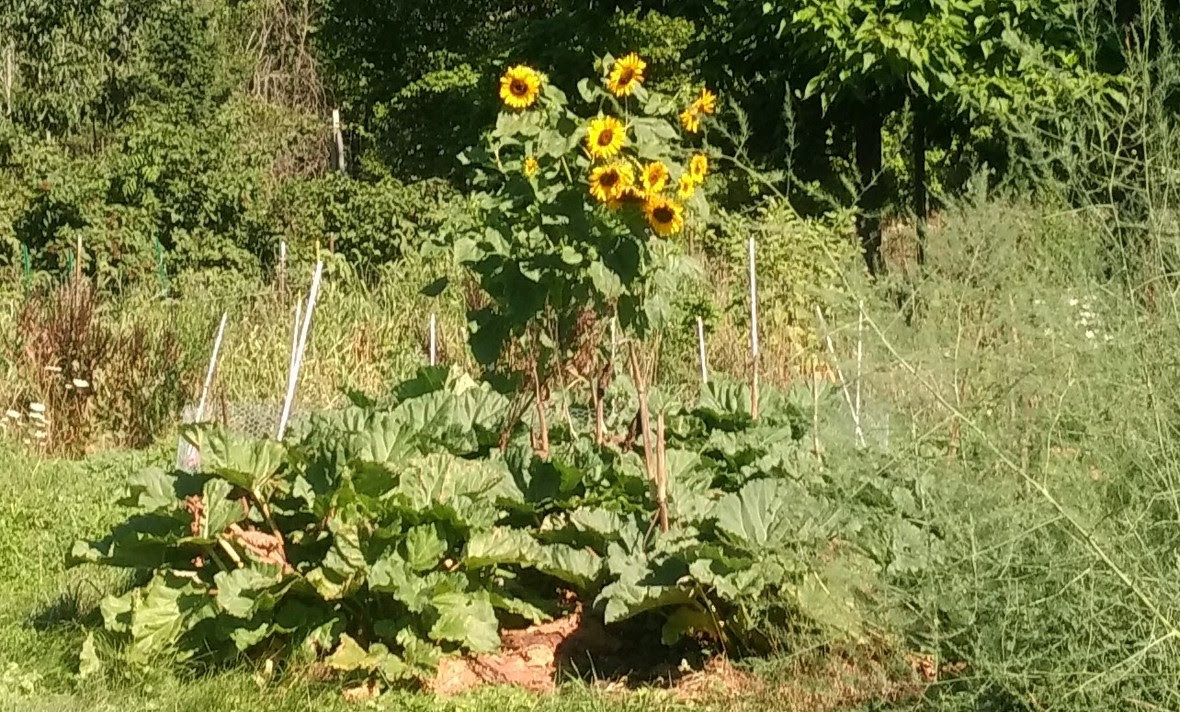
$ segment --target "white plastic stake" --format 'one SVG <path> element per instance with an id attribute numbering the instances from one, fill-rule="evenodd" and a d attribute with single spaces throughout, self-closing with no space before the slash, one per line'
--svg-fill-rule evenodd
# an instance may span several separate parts
<path id="1" fill-rule="evenodd" d="M 699 316 L 697 318 L 697 329 L 699 352 L 699 360 L 702 386 L 708 383 L 708 374 L 706 348 L 703 318 Z"/>
<path id="2" fill-rule="evenodd" d="M 755 239 L 751 236 L 748 241 L 748 255 L 749 291 L 751 322 L 751 349 L 753 374 L 752 393 L 752 415 L 757 419 L 760 385 L 760 361 L 756 269 Z"/>
<path id="3" fill-rule="evenodd" d="M 313 315 L 322 278 L 323 268 L 323 260 L 317 261 L 303 316 L 294 363 L 287 386 L 287 390 L 277 432 L 277 440 L 282 441 L 289 419 L 299 375 L 302 365 Z"/>
<path id="4" fill-rule="evenodd" d="M 431 366 L 437 365 L 437 352 L 436 331 L 437 327 L 436 314 L 432 312 L 429 319 L 429 362 Z"/>
<path id="5" fill-rule="evenodd" d="M 208 397 L 211 387 L 227 322 L 228 313 L 224 312 L 220 321 L 202 390 L 195 419 L 196 424 L 204 421 L 203 419 Z"/>

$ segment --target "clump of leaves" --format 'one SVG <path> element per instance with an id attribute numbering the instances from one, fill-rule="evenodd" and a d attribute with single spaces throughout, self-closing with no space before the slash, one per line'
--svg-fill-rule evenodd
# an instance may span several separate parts
<path id="1" fill-rule="evenodd" d="M 572 364 L 579 374 L 596 381 L 603 367 L 592 349 L 603 342 L 602 327 L 613 317 L 625 333 L 642 335 L 666 321 L 667 292 L 656 276 L 663 272 L 684 273 L 683 261 L 672 238 L 694 223 L 709 219 L 706 182 L 710 169 L 710 156 L 692 147 L 703 117 L 716 112 L 716 97 L 709 92 L 691 106 L 694 123 L 681 131 L 679 116 L 683 108 L 672 98 L 646 88 L 648 63 L 634 53 L 620 58 L 603 57 L 598 77 L 581 80 L 575 101 L 538 71 L 522 64 L 505 70 L 499 87 L 504 106 L 492 130 L 462 158 L 472 169 L 477 193 L 475 202 L 484 220 L 479 231 L 452 244 L 456 260 L 467 268 L 488 300 L 469 313 L 471 350 L 481 364 L 502 366 L 533 381 L 535 401 L 546 402 L 550 380 Z"/>
<path id="2" fill-rule="evenodd" d="M 655 500 L 639 450 L 559 435 L 547 459 L 535 454 L 525 427 L 511 427 L 506 447 L 499 447 L 512 410 L 508 399 L 458 370 L 431 367 L 396 388 L 387 405 L 313 416 L 284 442 L 242 438 L 208 425 L 186 432 L 203 456 L 198 474 L 150 469 L 131 478 L 125 502 L 139 511 L 101 540 L 75 544 L 70 561 L 148 570 L 147 584 L 102 602 L 105 634 L 127 663 L 145 665 L 166 655 L 182 660 L 232 660 L 244 653 L 323 662 L 345 675 L 380 676 L 391 682 L 429 676 L 441 655 L 497 650 L 501 629 L 560 617 L 575 601 L 610 624 L 645 618 L 670 646 L 694 638 L 743 654 L 768 650 L 767 621 L 820 628 L 847 636 L 862 635 L 877 576 L 897 558 L 893 526 L 870 526 L 869 510 L 907 521 L 906 535 L 926 546 L 934 536 L 897 514 L 889 496 L 878 502 L 847 493 L 847 484 L 816 469 L 802 441 L 805 419 L 789 395 L 767 391 L 757 420 L 751 414 L 749 388 L 736 384 L 712 384 L 692 406 L 661 397 L 656 405 L 669 423 L 667 458 L 671 528 L 657 533 Z M 626 379 L 619 379 L 614 396 L 628 400 Z"/>

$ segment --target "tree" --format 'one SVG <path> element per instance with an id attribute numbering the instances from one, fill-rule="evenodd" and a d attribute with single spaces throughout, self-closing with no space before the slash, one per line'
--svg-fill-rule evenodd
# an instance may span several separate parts
<path id="1" fill-rule="evenodd" d="M 1047 0 L 714 0 L 713 6 L 719 23 L 705 39 L 704 53 L 732 59 L 736 50 L 747 53 L 749 64 L 728 64 L 728 72 L 749 82 L 773 83 L 795 88 L 799 99 L 818 103 L 825 125 L 852 138 L 859 181 L 859 232 L 868 269 L 875 274 L 882 268 L 880 217 L 886 196 L 882 180 L 882 130 L 887 117 L 909 105 L 914 115 L 912 139 L 915 211 L 920 224 L 926 216 L 925 160 L 930 124 L 952 125 L 960 135 L 973 124 L 1035 121 L 1080 98 L 1106 98 L 1116 88 L 1108 76 L 1093 72 L 1083 63 L 1084 42 L 1072 4 Z"/>

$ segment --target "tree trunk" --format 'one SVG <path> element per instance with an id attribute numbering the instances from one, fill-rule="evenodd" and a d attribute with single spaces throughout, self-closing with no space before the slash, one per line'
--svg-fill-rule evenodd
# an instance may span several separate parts
<path id="1" fill-rule="evenodd" d="M 927 134 L 927 116 L 925 103 L 921 97 L 916 97 L 913 104 L 912 150 L 913 154 L 913 209 L 915 214 L 917 235 L 917 259 L 919 266 L 925 265 L 925 252 L 928 212 L 929 214 L 926 170 Z"/>
<path id="2" fill-rule="evenodd" d="M 878 107 L 871 102 L 861 107 L 856 126 L 856 162 L 859 175 L 860 194 L 857 227 L 869 273 L 874 276 L 885 270 L 880 251 L 882 239 L 880 214 L 883 203 L 883 187 L 880 183 L 882 176 L 882 130 L 883 120 Z"/>

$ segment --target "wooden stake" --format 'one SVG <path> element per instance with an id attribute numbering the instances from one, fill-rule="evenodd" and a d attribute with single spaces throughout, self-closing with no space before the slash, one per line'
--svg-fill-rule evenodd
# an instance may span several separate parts
<path id="1" fill-rule="evenodd" d="M 755 239 L 751 236 L 748 241 L 748 272 L 751 325 L 750 329 L 751 337 L 752 375 L 752 416 L 757 419 L 759 415 L 760 364 L 756 268 Z"/>
<path id="2" fill-rule="evenodd" d="M 617 320 L 612 315 L 610 323 L 610 333 L 611 343 L 610 347 L 611 359 L 611 363 L 615 363 L 617 356 Z"/>
<path id="3" fill-rule="evenodd" d="M 279 246 L 278 281 L 279 290 L 281 294 L 286 295 L 287 291 L 287 244 L 285 240 L 280 240 Z"/>
<path id="4" fill-rule="evenodd" d="M 76 286 L 81 285 L 82 273 L 83 246 L 81 233 L 76 237 L 75 260 L 75 272 L 74 277 Z"/>
<path id="5" fill-rule="evenodd" d="M 11 115 L 12 111 L 12 89 L 14 81 L 14 73 L 13 69 L 14 61 L 14 46 L 10 43 L 5 49 L 5 74 L 4 81 L 5 99 L 6 115 Z"/>
<path id="6" fill-rule="evenodd" d="M 335 169 L 341 173 L 345 173 L 345 163 L 344 146 L 342 134 L 340 114 L 339 109 L 333 109 L 332 116 L 332 127 Z"/>
<path id="7" fill-rule="evenodd" d="M 276 439 L 282 442 L 289 419 L 299 375 L 306 349 L 309 332 L 322 278 L 324 262 L 320 259 L 316 265 L 300 328 L 299 340 L 297 345 L 294 364 L 288 380 L 287 391 L 277 431 Z"/>
<path id="8" fill-rule="evenodd" d="M 708 375 L 707 358 L 703 318 L 699 316 L 697 318 L 697 327 L 699 358 L 701 380 L 702 386 L 708 383 Z"/>

